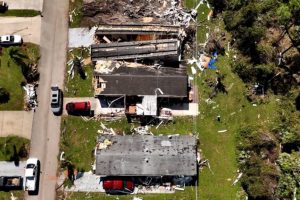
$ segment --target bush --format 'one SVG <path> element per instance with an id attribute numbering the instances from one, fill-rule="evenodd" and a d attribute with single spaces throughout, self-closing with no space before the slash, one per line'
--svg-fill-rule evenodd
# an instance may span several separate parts
<path id="1" fill-rule="evenodd" d="M 10 95 L 8 91 L 4 88 L 0 87 L 0 103 L 7 103 L 9 101 L 10 97 Z"/>
<path id="2" fill-rule="evenodd" d="M 300 173 L 299 169 L 300 163 L 300 157 L 299 152 L 295 152 L 291 154 L 283 153 L 281 154 L 278 160 L 278 163 L 282 172 L 280 177 L 277 192 L 277 196 L 280 198 L 292 198 L 295 187 L 296 189 L 300 184 Z"/>
<path id="3" fill-rule="evenodd" d="M 254 155 L 249 160 L 247 164 L 249 166 L 245 169 L 244 170 L 244 174 L 241 180 L 241 184 L 244 189 L 247 193 L 249 197 L 249 199 L 262 200 L 269 200 L 274 199 L 275 190 L 277 183 L 279 175 L 275 165 L 266 161 L 262 161 L 261 158 L 258 157 Z"/>

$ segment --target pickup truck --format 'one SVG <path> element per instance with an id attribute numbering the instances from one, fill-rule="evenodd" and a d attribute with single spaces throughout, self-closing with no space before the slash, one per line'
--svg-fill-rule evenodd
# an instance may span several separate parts
<path id="1" fill-rule="evenodd" d="M 20 176 L 1 176 L 0 179 L 0 190 L 6 191 L 11 190 L 21 190 L 23 185 L 23 178 Z"/>
<path id="2" fill-rule="evenodd" d="M 27 161 L 25 171 L 25 187 L 24 189 L 30 192 L 33 192 L 37 190 L 37 188 L 40 170 L 39 164 L 39 160 L 36 158 L 29 158 Z"/>

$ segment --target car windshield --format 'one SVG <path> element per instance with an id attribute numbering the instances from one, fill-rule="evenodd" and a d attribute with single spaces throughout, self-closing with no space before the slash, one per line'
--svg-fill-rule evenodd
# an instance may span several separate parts
<path id="1" fill-rule="evenodd" d="M 27 164 L 26 168 L 34 168 L 36 166 L 33 164 Z"/>
<path id="2" fill-rule="evenodd" d="M 25 178 L 28 180 L 34 180 L 34 176 L 29 176 Z"/>
<path id="3" fill-rule="evenodd" d="M 59 107 L 59 104 L 56 102 L 52 102 L 51 105 L 52 108 L 55 108 Z"/>

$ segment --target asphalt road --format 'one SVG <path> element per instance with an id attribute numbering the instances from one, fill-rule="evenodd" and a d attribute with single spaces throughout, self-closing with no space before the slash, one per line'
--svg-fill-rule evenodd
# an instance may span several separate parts
<path id="1" fill-rule="evenodd" d="M 40 78 L 39 86 L 37 92 L 39 105 L 34 115 L 33 122 L 31 142 L 31 149 L 30 156 L 39 158 L 41 165 L 41 171 L 39 192 L 37 196 L 27 196 L 27 199 L 50 200 L 54 200 L 56 194 L 55 187 L 56 189 L 57 172 L 58 164 L 57 157 L 59 153 L 60 125 L 61 117 L 54 116 L 50 109 L 50 85 L 57 85 L 61 88 L 63 87 L 65 66 L 66 64 L 66 55 L 68 36 L 68 12 L 69 0 L 44 0 L 42 21 L 41 28 L 41 59 L 39 64 Z"/>

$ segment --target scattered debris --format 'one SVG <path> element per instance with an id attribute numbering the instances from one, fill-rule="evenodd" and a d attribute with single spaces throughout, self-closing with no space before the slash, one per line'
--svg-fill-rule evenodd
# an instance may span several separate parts
<path id="1" fill-rule="evenodd" d="M 212 172 L 211 167 L 208 159 L 204 159 L 206 160 L 200 160 L 200 162 L 198 162 L 198 165 L 201 170 L 204 166 L 207 166 L 213 175 L 214 175 L 213 170 Z"/>
<path id="2" fill-rule="evenodd" d="M 149 130 L 148 126 L 138 126 L 140 127 L 133 128 L 131 132 L 132 132 L 133 136 L 134 134 L 147 135 L 152 135 L 154 134 L 150 131 Z"/>
<path id="3" fill-rule="evenodd" d="M 65 157 L 64 159 L 65 152 L 62 151 L 60 155 L 60 161 L 65 161 Z"/>
<path id="4" fill-rule="evenodd" d="M 110 129 L 108 128 L 101 122 L 101 124 L 100 125 L 103 130 L 98 130 L 97 132 L 98 134 L 111 135 L 116 135 L 115 131 L 111 128 Z"/>
<path id="5" fill-rule="evenodd" d="M 217 103 L 215 102 L 209 98 L 204 101 L 208 104 L 210 104 Z"/>
<path id="6" fill-rule="evenodd" d="M 147 0 L 149 1 L 140 0 L 130 1 L 126 0 L 112 1 L 104 0 L 102 1 L 95 1 L 88 3 L 84 3 L 82 11 L 83 15 L 82 23 L 85 25 L 102 24 L 113 24 L 111 23 L 119 24 L 127 22 L 132 23 L 154 23 L 179 25 L 183 26 L 188 27 L 191 21 L 195 21 L 197 15 L 197 11 L 200 5 L 204 3 L 201 0 L 194 9 L 188 10 L 183 8 L 180 0 L 167 0 L 163 1 L 159 0 Z M 73 16 L 77 14 L 75 10 L 70 13 L 70 21 L 73 20 Z"/>
<path id="7" fill-rule="evenodd" d="M 168 123 L 172 121 L 173 121 L 173 117 L 172 110 L 168 108 L 163 108 L 160 110 L 160 114 L 158 118 L 164 123 Z"/>
<path id="8" fill-rule="evenodd" d="M 106 139 L 105 139 L 103 143 L 99 143 L 97 144 L 98 148 L 98 149 L 103 150 L 101 149 L 106 149 L 113 144 L 110 140 Z"/>
<path id="9" fill-rule="evenodd" d="M 85 73 L 82 64 L 83 66 L 83 57 L 78 57 L 73 55 L 74 58 L 68 61 L 67 64 L 69 66 L 69 70 L 67 72 L 69 76 L 67 77 L 72 79 L 74 78 L 75 70 L 77 71 L 82 79 L 86 79 L 86 75 Z"/>
<path id="10" fill-rule="evenodd" d="M 219 103 L 218 105 L 212 107 L 212 109 L 215 109 L 219 107 Z"/>
<path id="11" fill-rule="evenodd" d="M 231 83 L 227 89 L 227 91 L 231 90 L 234 84 L 235 83 Z"/>
<path id="12" fill-rule="evenodd" d="M 37 101 L 36 88 L 37 85 L 35 84 L 27 84 L 22 88 L 26 91 L 25 102 L 25 110 L 33 110 L 31 109 L 35 110 L 35 109 L 38 105 Z"/>
<path id="13" fill-rule="evenodd" d="M 14 195 L 11 191 L 10 195 L 11 194 L 10 200 L 17 200 L 16 196 L 15 198 Z"/>
<path id="14" fill-rule="evenodd" d="M 235 180 L 232 185 L 236 185 L 242 176 L 243 174 L 244 173 L 240 172 Z"/>

